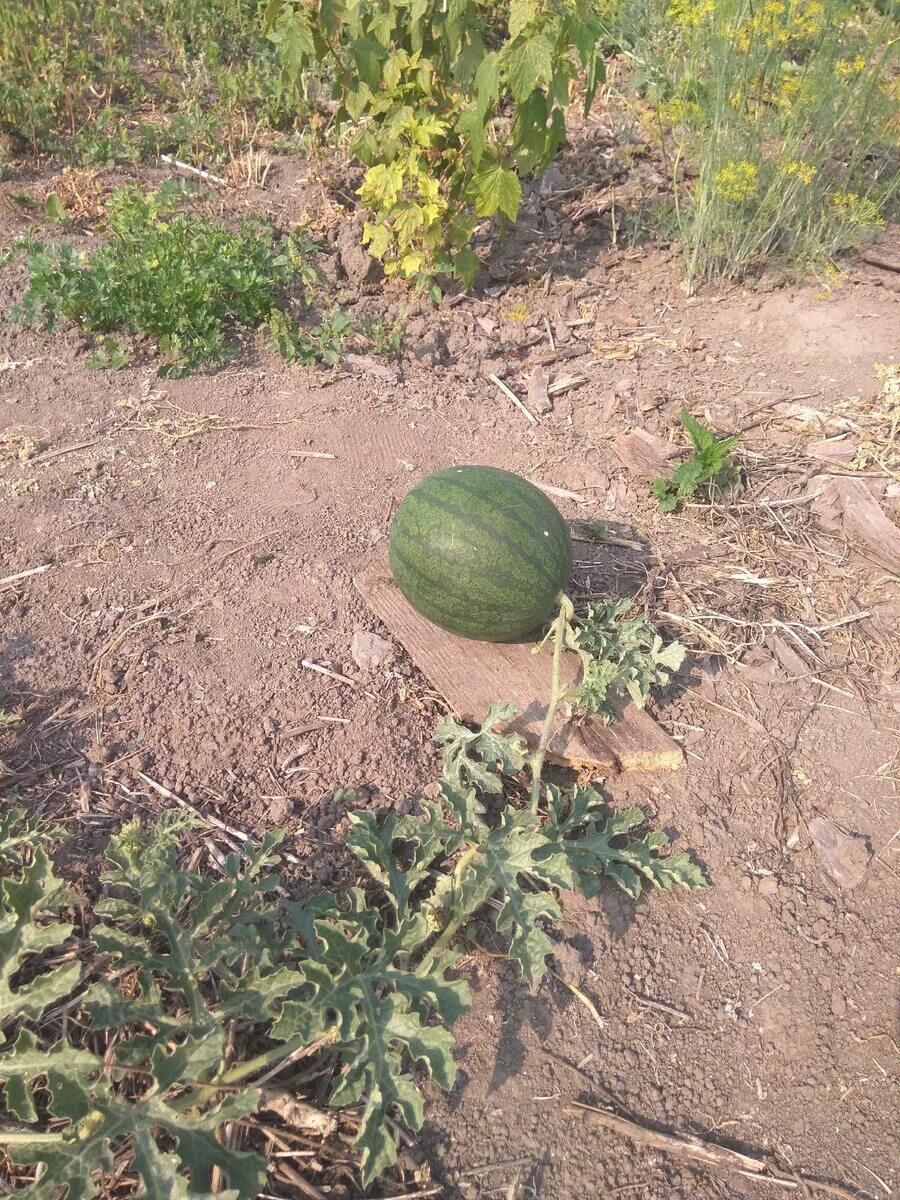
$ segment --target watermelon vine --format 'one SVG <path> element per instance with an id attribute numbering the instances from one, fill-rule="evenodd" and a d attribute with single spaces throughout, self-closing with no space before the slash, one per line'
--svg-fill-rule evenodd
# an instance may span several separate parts
<path id="1" fill-rule="evenodd" d="M 498 703 L 474 732 L 448 717 L 436 730 L 444 764 L 438 800 L 420 800 L 418 814 L 379 820 L 370 812 L 353 812 L 347 843 L 369 877 L 370 887 L 294 901 L 278 873 L 280 833 L 271 834 L 224 860 L 222 878 L 210 878 L 183 864 L 182 849 L 195 821 L 169 811 L 147 826 L 131 823 L 110 839 L 102 897 L 87 924 L 73 922 L 74 899 L 54 871 L 44 843 L 15 810 L 0 825 L 0 1016 L 7 1039 L 0 1047 L 3 1113 L 0 1136 L 21 1195 L 29 1200 L 83 1200 L 103 1193 L 103 1178 L 127 1160 L 149 1196 L 207 1200 L 215 1177 L 225 1180 L 227 1200 L 252 1200 L 270 1185 L 262 1131 L 302 1097 L 302 1076 L 293 1077 L 293 1061 L 316 1051 L 332 1055 L 336 1067 L 329 1103 L 356 1113 L 360 1176 L 366 1185 L 395 1162 L 396 1148 L 389 1118 L 400 1118 L 413 1132 L 423 1124 L 423 1100 L 408 1067 L 416 1064 L 445 1089 L 455 1085 L 452 1026 L 470 1006 L 468 986 L 456 974 L 459 932 L 476 913 L 492 920 L 532 990 L 547 973 L 561 889 L 594 896 L 606 877 L 636 899 L 643 887 L 697 889 L 707 882 L 686 853 L 665 853 L 667 836 L 645 830 L 641 809 L 609 810 L 596 789 L 577 786 L 568 794 L 541 779 L 555 711 L 567 696 L 559 677 L 561 654 L 585 634 L 564 597 L 552 629 L 554 648 L 553 694 L 540 744 L 530 758 L 523 738 L 498 729 L 515 711 Z M 528 762 L 532 776 L 531 804 L 487 809 Z M 237 1122 L 249 1132 L 252 1149 L 238 1149 L 220 1130 Z M 340 794 L 352 810 L 354 792 Z"/>

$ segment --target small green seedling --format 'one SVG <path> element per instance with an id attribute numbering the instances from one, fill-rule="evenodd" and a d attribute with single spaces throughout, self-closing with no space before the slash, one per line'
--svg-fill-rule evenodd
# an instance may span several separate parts
<path id="1" fill-rule="evenodd" d="M 355 333 L 350 316 L 342 309 L 338 308 L 323 318 L 320 324 L 307 329 L 300 328 L 291 315 L 281 311 L 274 312 L 269 322 L 270 339 L 269 345 L 278 351 L 287 363 L 311 366 L 320 363 L 331 367 L 339 362 L 343 354 L 346 341 Z"/>
<path id="2" fill-rule="evenodd" d="M 719 440 L 711 430 L 700 423 L 685 409 L 680 418 L 693 443 L 694 453 L 690 458 L 676 467 L 669 479 L 658 477 L 652 481 L 651 488 L 664 512 L 672 512 L 684 500 L 691 499 L 706 486 L 709 492 L 722 490 L 740 483 L 740 470 L 731 452 L 739 440 L 739 434 Z"/>

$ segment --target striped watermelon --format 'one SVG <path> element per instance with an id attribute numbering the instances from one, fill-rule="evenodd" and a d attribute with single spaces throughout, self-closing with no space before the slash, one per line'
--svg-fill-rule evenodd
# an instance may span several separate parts
<path id="1" fill-rule="evenodd" d="M 530 633 L 553 615 L 559 593 L 568 585 L 572 566 L 571 542 L 565 523 L 555 506 L 533 485 L 515 474 L 491 467 L 469 466 L 441 470 L 419 482 L 401 501 L 390 531 L 390 565 L 401 592 L 420 613 L 444 629 L 463 636 L 488 641 L 513 641 Z"/>

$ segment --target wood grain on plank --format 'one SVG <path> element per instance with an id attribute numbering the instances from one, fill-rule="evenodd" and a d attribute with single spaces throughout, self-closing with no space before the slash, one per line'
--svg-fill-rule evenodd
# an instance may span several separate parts
<path id="1" fill-rule="evenodd" d="M 476 642 L 444 631 L 419 614 L 402 595 L 391 576 L 385 552 L 380 554 L 356 576 L 355 585 L 374 613 L 379 617 L 408 652 L 421 671 L 444 696 L 456 716 L 479 724 L 494 700 L 514 704 L 519 713 L 507 728 L 523 734 L 532 746 L 537 742 L 545 716 L 551 681 L 551 656 L 548 649 L 534 653 L 534 643 L 498 643 Z M 575 723 L 562 719 L 550 745 L 550 757 L 573 766 L 601 772 L 677 769 L 684 763 L 681 748 L 647 713 L 628 703 L 609 727 L 594 717 Z M 576 655 L 566 655 L 563 662 L 568 682 L 575 683 L 580 667 Z"/>

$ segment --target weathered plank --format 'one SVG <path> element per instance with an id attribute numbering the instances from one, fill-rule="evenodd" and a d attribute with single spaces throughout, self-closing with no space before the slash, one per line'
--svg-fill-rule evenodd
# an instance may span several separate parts
<path id="1" fill-rule="evenodd" d="M 494 700 L 515 704 L 519 714 L 508 727 L 523 734 L 531 745 L 536 744 L 546 713 L 551 677 L 551 655 L 547 649 L 535 654 L 533 643 L 500 644 L 471 641 L 442 630 L 421 616 L 406 600 L 393 581 L 385 554 L 379 555 L 358 574 L 354 583 L 366 602 L 408 652 L 421 671 L 444 696 L 454 713 L 462 719 L 480 723 Z M 681 748 L 646 712 L 629 703 L 609 727 L 593 717 L 573 723 L 562 718 L 550 744 L 550 757 L 570 765 L 599 772 L 677 769 L 684 763 Z M 565 655 L 564 664 L 568 682 L 574 682 L 580 668 L 575 655 Z"/>

